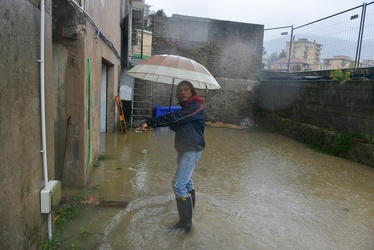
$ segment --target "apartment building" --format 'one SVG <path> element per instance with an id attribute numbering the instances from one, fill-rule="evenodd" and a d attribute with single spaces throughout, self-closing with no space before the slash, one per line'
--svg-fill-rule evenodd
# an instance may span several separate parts
<path id="1" fill-rule="evenodd" d="M 310 41 L 306 38 L 300 38 L 300 39 L 292 41 L 291 54 L 291 58 L 297 58 L 301 59 L 304 64 L 308 66 L 308 70 L 318 70 L 322 69 L 322 65 L 320 62 L 320 56 L 322 48 L 322 45 L 317 43 L 314 41 Z M 290 42 L 286 42 L 286 48 L 285 50 L 288 57 L 289 53 L 290 49 Z"/>

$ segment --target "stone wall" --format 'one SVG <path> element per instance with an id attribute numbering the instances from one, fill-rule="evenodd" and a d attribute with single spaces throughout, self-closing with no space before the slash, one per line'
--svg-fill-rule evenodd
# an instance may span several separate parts
<path id="1" fill-rule="evenodd" d="M 263 35 L 263 25 L 234 22 L 187 16 L 175 15 L 171 17 L 155 17 L 153 37 L 153 55 L 162 54 L 177 54 L 194 60 L 205 66 L 216 79 L 223 89 L 218 91 L 197 90 L 199 94 L 205 99 L 204 107 L 206 119 L 210 121 L 218 121 L 239 124 L 241 119 L 253 116 L 254 90 L 259 83 L 261 71 L 261 66 Z M 153 83 L 153 108 L 157 105 L 168 106 L 170 101 L 171 89 L 170 85 Z M 174 88 L 172 105 L 176 105 L 177 101 Z"/>
<path id="2" fill-rule="evenodd" d="M 260 77 L 263 43 L 264 25 L 243 23 L 202 18 L 177 15 L 171 17 L 155 17 L 152 45 L 153 44 L 152 55 L 163 54 L 176 54 L 193 59 L 203 65 L 217 78 L 221 77 L 233 79 L 248 79 L 258 81 Z"/>
<path id="3" fill-rule="evenodd" d="M 289 119 L 340 132 L 358 133 L 363 134 L 374 135 L 374 81 L 350 81 L 343 83 L 335 81 L 287 81 L 262 81 L 258 89 L 258 106 L 265 110 L 276 113 L 281 117 Z"/>

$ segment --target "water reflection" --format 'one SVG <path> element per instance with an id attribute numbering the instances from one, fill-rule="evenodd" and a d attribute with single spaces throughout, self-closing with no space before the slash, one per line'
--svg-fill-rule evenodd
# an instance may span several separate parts
<path id="1" fill-rule="evenodd" d="M 197 195 L 196 206 L 194 213 L 194 226 L 189 234 L 168 230 L 178 219 L 176 207 L 171 185 L 176 165 L 176 155 L 173 145 L 174 133 L 164 127 L 140 135 L 131 131 L 127 135 L 115 134 L 105 134 L 105 153 L 109 158 L 95 168 L 88 187 L 92 195 L 100 199 L 122 200 L 130 202 L 126 208 L 111 208 L 89 207 L 70 225 L 69 234 L 78 236 L 80 228 L 88 228 L 95 234 L 82 241 L 86 249 L 374 249 L 374 169 L 342 159 L 314 152 L 303 145 L 285 137 L 253 128 L 242 130 L 206 127 L 207 146 L 195 171 L 194 178 Z"/>

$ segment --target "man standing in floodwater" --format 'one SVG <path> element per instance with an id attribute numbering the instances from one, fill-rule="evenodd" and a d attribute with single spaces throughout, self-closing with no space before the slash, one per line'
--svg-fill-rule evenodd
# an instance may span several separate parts
<path id="1" fill-rule="evenodd" d="M 172 183 L 173 190 L 175 194 L 178 211 L 180 219 L 178 223 L 172 228 L 179 229 L 183 229 L 188 233 L 192 226 L 192 215 L 195 204 L 195 190 L 192 175 L 195 167 L 201 157 L 202 151 L 205 147 L 204 131 L 205 125 L 205 119 L 203 111 L 203 105 L 204 101 L 197 93 L 192 84 L 188 81 L 183 81 L 178 84 L 177 89 L 178 104 L 183 108 L 175 113 L 166 114 L 160 117 L 151 118 L 137 128 L 138 131 L 146 131 L 150 127 L 168 127 L 175 132 L 175 140 L 174 145 L 178 154 L 177 159 L 177 168 L 175 176 Z"/>

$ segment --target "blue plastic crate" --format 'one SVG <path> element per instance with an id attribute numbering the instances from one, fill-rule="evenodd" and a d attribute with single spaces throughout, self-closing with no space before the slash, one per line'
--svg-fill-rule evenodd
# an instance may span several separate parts
<path id="1" fill-rule="evenodd" d="M 164 114 L 168 114 L 169 110 L 169 106 L 162 106 L 156 105 L 156 117 L 166 115 Z M 170 106 L 170 113 L 173 113 L 181 109 L 183 107 L 179 106 Z"/>

